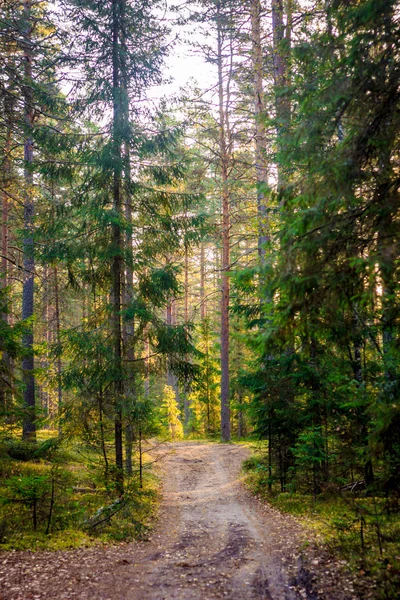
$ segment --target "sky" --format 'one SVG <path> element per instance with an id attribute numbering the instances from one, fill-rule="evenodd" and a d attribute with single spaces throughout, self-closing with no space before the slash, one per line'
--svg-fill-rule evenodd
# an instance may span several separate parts
<path id="1" fill-rule="evenodd" d="M 175 45 L 166 59 L 167 77 L 171 78 L 171 83 L 164 84 L 153 88 L 150 93 L 150 97 L 154 99 L 179 95 L 181 89 L 186 92 L 189 81 L 196 82 L 201 89 L 207 89 L 215 84 L 215 80 L 216 74 L 213 70 L 212 66 L 206 62 L 204 58 L 200 53 L 196 53 L 185 40 L 192 42 L 200 42 L 202 36 L 197 30 L 196 24 L 192 23 L 184 26 L 175 25 L 176 15 L 170 8 L 174 3 L 170 0 L 166 0 L 166 6 L 164 14 L 171 26 L 171 37 L 176 39 Z"/>

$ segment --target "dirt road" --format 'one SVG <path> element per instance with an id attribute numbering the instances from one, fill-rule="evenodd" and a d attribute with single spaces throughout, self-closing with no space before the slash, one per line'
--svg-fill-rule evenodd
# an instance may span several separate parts
<path id="1" fill-rule="evenodd" d="M 183 442 L 171 445 L 162 466 L 164 477 L 164 499 L 158 524 L 149 541 L 102 549 L 85 549 L 69 552 L 47 553 L 13 553 L 0 556 L 0 600 L 76 599 L 103 600 L 212 600 L 222 598 L 229 600 L 295 600 L 299 599 L 350 600 L 356 598 L 351 583 L 331 559 L 310 555 L 306 563 L 300 556 L 299 548 L 304 540 L 304 532 L 291 518 L 269 508 L 262 509 L 239 482 L 240 467 L 249 450 L 238 445 L 204 444 L 192 442 Z"/>

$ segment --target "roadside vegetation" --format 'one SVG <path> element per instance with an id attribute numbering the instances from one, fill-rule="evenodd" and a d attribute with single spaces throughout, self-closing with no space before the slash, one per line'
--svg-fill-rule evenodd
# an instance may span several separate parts
<path id="1" fill-rule="evenodd" d="M 59 440 L 56 431 L 40 430 L 37 445 L 22 441 L 14 437 L 3 438 L 0 443 L 0 550 L 61 550 L 70 548 L 125 541 L 146 537 L 154 521 L 158 502 L 158 478 L 151 469 L 153 459 L 144 451 L 142 458 L 144 466 L 140 479 L 138 451 L 134 454 L 135 466 L 132 476 L 126 481 L 126 490 L 123 497 L 119 497 L 111 479 L 105 478 L 104 465 L 96 449 L 77 440 Z"/>
<path id="2" fill-rule="evenodd" d="M 398 503 L 372 489 L 367 490 L 356 482 L 351 486 L 337 487 L 331 486 L 316 496 L 310 493 L 298 479 L 294 479 L 286 492 L 281 491 L 278 482 L 270 482 L 266 453 L 258 452 L 245 461 L 243 469 L 246 474 L 246 485 L 262 501 L 267 502 L 281 511 L 295 516 L 309 532 L 310 543 L 319 545 L 327 549 L 336 556 L 345 559 L 352 570 L 362 577 L 366 574 L 376 585 L 376 598 L 391 599 L 397 597 L 400 584 L 400 524 Z"/>

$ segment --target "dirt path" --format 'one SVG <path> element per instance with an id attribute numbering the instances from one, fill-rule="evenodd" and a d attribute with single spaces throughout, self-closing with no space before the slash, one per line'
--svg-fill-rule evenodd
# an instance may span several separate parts
<path id="1" fill-rule="evenodd" d="M 90 549 L 53 553 L 35 553 L 17 552 L 0 555 L 0 600 L 76 599 L 103 600 L 211 600 L 221 598 L 229 600 L 298 600 L 352 600 L 356 598 L 347 575 L 328 556 L 315 558 L 310 550 L 307 563 L 300 556 L 299 548 L 304 538 L 304 533 L 294 520 L 270 508 L 262 508 L 238 482 L 240 466 L 248 451 L 242 446 L 184 442 L 172 445 L 161 469 L 165 472 L 164 497 L 159 523 L 149 542 L 135 543 L 103 549 Z"/>

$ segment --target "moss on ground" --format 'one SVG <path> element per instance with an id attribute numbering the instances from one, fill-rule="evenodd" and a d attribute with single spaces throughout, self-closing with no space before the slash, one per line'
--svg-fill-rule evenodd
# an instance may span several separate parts
<path id="1" fill-rule="evenodd" d="M 145 536 L 152 526 L 157 509 L 159 492 L 159 481 L 149 468 L 144 469 L 142 489 L 137 474 L 126 480 L 126 491 L 123 500 L 119 501 L 112 482 L 112 474 L 105 481 L 103 463 L 97 452 L 74 441 L 64 441 L 48 451 L 37 454 L 15 437 L 7 437 L 0 442 L 0 551 L 19 550 L 60 550 L 126 541 Z M 39 431 L 37 449 L 49 440 L 56 439 L 57 431 Z"/>

